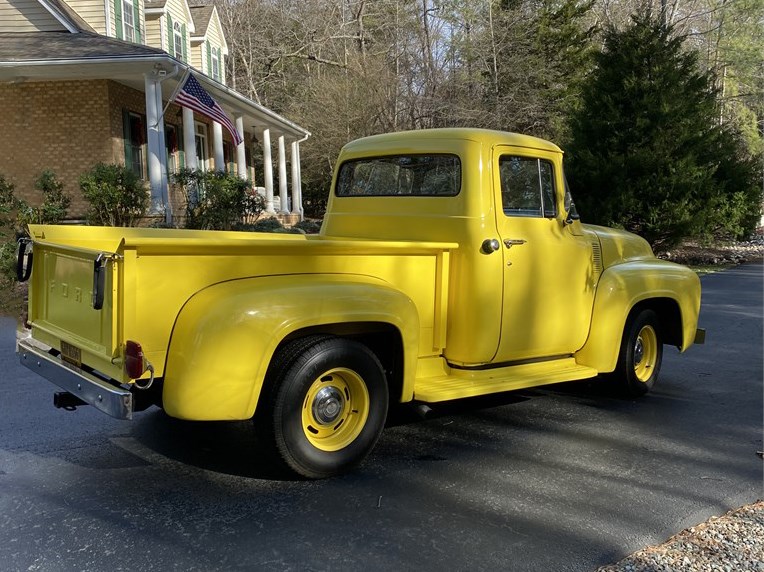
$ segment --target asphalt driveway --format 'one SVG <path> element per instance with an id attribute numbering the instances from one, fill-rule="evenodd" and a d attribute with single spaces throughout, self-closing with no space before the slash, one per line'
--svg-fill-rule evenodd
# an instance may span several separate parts
<path id="1" fill-rule="evenodd" d="M 703 278 L 702 326 L 708 329 L 706 344 L 681 355 L 667 347 L 661 381 L 654 393 L 636 402 L 613 398 L 595 382 L 571 384 L 444 405 L 423 421 L 402 411 L 395 415 L 370 459 L 354 474 L 319 482 L 282 480 L 264 464 L 250 423 L 191 423 L 172 420 L 156 409 L 137 414 L 132 422 L 117 421 L 86 407 L 70 413 L 52 408 L 53 386 L 19 366 L 13 352 L 14 322 L 0 318 L 0 561 L 4 570 L 414 570 L 591 570 L 713 515 L 762 497 L 762 394 L 762 265 L 747 265 Z"/>

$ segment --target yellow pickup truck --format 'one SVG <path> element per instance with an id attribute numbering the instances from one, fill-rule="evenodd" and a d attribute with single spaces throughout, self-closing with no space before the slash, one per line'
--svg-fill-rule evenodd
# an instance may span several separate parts
<path id="1" fill-rule="evenodd" d="M 322 231 L 316 236 L 206 231 L 30 225 L 31 242 L 19 248 L 19 273 L 30 276 L 29 326 L 16 345 L 21 363 L 66 390 L 56 395 L 55 404 L 69 409 L 87 403 L 117 418 L 130 419 L 134 413 L 156 403 L 172 417 L 189 420 L 243 420 L 253 418 L 287 467 L 313 479 L 338 474 L 358 464 L 376 444 L 385 423 L 389 402 L 431 403 L 599 376 L 633 397 L 647 392 L 658 379 L 664 343 L 683 351 L 704 338 L 697 326 L 701 285 L 692 270 L 656 258 L 645 240 L 627 232 L 581 224 L 565 181 L 562 150 L 550 142 L 524 135 L 476 129 L 440 129 L 378 135 L 348 143 L 339 154 Z"/>

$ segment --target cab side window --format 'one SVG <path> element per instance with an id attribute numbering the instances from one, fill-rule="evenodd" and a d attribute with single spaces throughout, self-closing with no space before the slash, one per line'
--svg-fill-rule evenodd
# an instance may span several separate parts
<path id="1" fill-rule="evenodd" d="M 553 164 L 548 161 L 534 158 L 515 156 L 502 156 L 499 161 L 503 211 L 507 216 L 540 217 L 554 218 L 556 213 Z"/>

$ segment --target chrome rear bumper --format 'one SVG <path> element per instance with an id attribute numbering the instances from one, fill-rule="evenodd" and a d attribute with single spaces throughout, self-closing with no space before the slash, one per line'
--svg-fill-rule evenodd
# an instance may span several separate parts
<path id="1" fill-rule="evenodd" d="M 17 354 L 22 365 L 39 375 L 101 411 L 117 419 L 132 419 L 133 407 L 133 396 L 130 391 L 110 384 L 83 370 L 67 363 L 54 356 L 32 343 L 29 338 L 18 338 L 17 343 Z"/>

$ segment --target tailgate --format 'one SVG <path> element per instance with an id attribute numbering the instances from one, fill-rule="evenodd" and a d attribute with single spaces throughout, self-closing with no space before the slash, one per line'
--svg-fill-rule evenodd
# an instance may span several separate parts
<path id="1" fill-rule="evenodd" d="M 33 269 L 30 285 L 29 320 L 32 324 L 32 337 L 60 352 L 62 359 L 78 367 L 84 365 L 118 380 L 122 378 L 121 360 L 114 358 L 119 358 L 121 347 L 118 316 L 119 299 L 117 289 L 121 258 L 118 254 L 71 245 L 35 240 L 33 246 Z"/>

